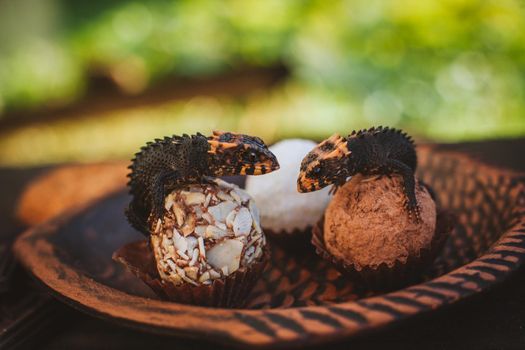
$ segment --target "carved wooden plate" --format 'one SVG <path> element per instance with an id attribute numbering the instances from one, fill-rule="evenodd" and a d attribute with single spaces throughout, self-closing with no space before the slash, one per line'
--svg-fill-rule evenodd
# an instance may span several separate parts
<path id="1" fill-rule="evenodd" d="M 444 249 L 427 275 L 425 281 L 394 292 L 378 295 L 363 292 L 313 254 L 313 249 L 303 245 L 296 251 L 282 249 L 274 244 L 271 264 L 251 294 L 246 309 L 222 309 L 190 306 L 160 300 L 140 281 L 110 258 L 112 253 L 123 244 L 142 238 L 140 234 L 133 231 L 125 221 L 122 211 L 129 199 L 123 187 L 126 180 L 122 176 L 121 191 L 114 192 L 113 186 L 108 186 L 108 195 L 91 206 L 77 206 L 69 212 L 27 231 L 15 242 L 15 251 L 20 261 L 60 299 L 86 312 L 144 330 L 187 337 L 198 337 L 227 344 L 263 347 L 309 344 L 345 338 L 451 304 L 499 283 L 522 264 L 525 257 L 525 186 L 520 175 L 481 164 L 463 155 L 435 150 L 430 147 L 419 147 L 419 176 L 434 188 L 440 205 L 456 213 L 458 222 Z M 86 170 L 78 192 L 78 203 L 85 203 L 84 197 L 90 194 L 89 186 L 100 188 L 100 173 Z M 29 199 L 43 206 L 60 189 L 48 186 L 40 195 Z M 106 170 L 123 173 L 118 166 Z"/>

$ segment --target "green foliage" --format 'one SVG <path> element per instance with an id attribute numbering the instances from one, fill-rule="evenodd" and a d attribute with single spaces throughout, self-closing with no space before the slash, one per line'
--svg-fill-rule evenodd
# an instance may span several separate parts
<path id="1" fill-rule="evenodd" d="M 209 0 L 174 0 L 106 2 L 20 0 L 0 3 L 0 111 L 5 110 L 71 102 L 82 95 L 90 73 L 107 75 L 126 93 L 137 94 L 165 76 L 202 77 L 219 74 L 237 67 L 285 64 L 293 72 L 284 86 L 246 101 L 216 100 L 223 110 L 236 111 L 231 117 L 236 127 L 262 133 L 273 139 L 290 136 L 321 137 L 335 130 L 343 131 L 356 127 L 382 124 L 402 127 L 425 137 L 452 140 L 525 134 L 525 6 L 521 0 L 393 0 L 345 0 L 333 1 L 311 0 L 229 0 L 220 2 Z M 137 126 L 135 138 L 140 139 L 145 136 Z"/>

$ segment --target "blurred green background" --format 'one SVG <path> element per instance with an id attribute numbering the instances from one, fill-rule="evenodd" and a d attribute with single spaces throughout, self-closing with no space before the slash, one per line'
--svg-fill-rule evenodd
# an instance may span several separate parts
<path id="1" fill-rule="evenodd" d="M 384 125 L 404 128 L 421 140 L 454 141 L 524 136 L 525 129 L 525 2 L 518 0 L 395 0 L 391 1 L 361 0 L 322 1 L 318 0 L 190 0 L 122 1 L 38 0 L 2 0 L 0 4 L 0 165 L 20 165 L 127 158 L 147 140 L 175 133 L 208 132 L 214 128 L 240 131 L 259 135 L 267 142 L 289 137 L 324 138 L 334 132 L 348 133 L 355 128 Z"/>

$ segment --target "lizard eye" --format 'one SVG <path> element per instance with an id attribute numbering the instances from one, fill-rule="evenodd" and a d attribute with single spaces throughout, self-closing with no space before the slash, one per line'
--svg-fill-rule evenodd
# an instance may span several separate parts
<path id="1" fill-rule="evenodd" d="M 321 170 L 321 168 L 319 167 L 317 167 L 313 169 L 313 173 L 316 175 L 320 174 Z"/>
<path id="2" fill-rule="evenodd" d="M 248 160 L 251 162 L 253 162 L 257 161 L 257 155 L 254 151 L 248 153 Z"/>

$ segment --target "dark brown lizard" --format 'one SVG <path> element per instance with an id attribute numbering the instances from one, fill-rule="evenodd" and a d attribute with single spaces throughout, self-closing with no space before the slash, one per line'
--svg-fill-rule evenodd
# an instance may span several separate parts
<path id="1" fill-rule="evenodd" d="M 173 136 L 149 142 L 135 155 L 130 166 L 129 180 L 128 184 L 132 199 L 125 213 L 130 223 L 133 227 L 146 235 L 150 232 L 151 223 L 163 217 L 165 196 L 172 191 L 190 184 L 207 182 L 207 178 L 232 175 L 258 175 L 265 174 L 278 169 L 279 165 L 274 155 L 260 138 L 241 134 L 214 131 L 212 136 L 207 137 L 199 133 L 192 135 Z"/>
<path id="2" fill-rule="evenodd" d="M 333 193 L 346 182 L 348 178 L 357 174 L 368 175 L 389 175 L 394 173 L 402 176 L 404 185 L 404 191 L 406 198 L 406 206 L 410 214 L 419 219 L 419 209 L 415 193 L 415 179 L 414 175 L 417 165 L 417 157 L 414 143 L 410 136 L 398 129 L 389 128 L 380 126 L 358 131 L 354 131 L 346 138 L 336 134 L 317 145 L 302 161 L 297 183 L 299 192 L 309 192 L 318 190 L 332 184 Z"/>

